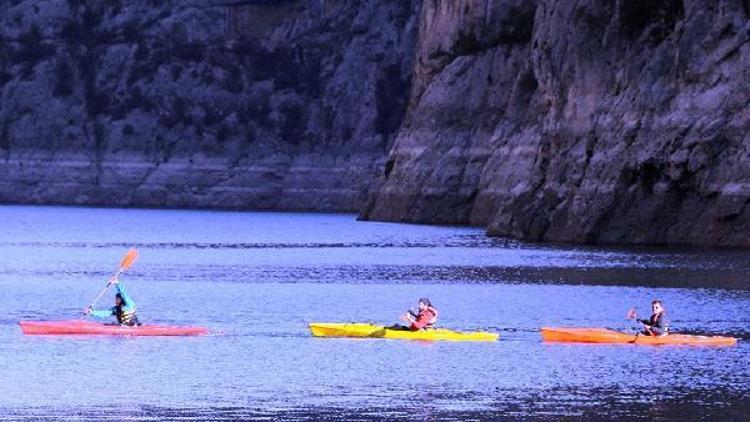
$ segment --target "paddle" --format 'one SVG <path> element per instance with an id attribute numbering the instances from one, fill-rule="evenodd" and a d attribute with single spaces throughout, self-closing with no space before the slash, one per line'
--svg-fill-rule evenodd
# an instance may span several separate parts
<path id="1" fill-rule="evenodd" d="M 637 314 L 635 308 L 630 308 L 627 314 L 626 318 L 630 320 L 633 320 L 637 321 Z M 641 333 L 640 329 L 639 331 L 636 332 L 634 340 L 631 341 L 631 343 L 635 343 L 638 339 L 638 338 Z"/>
<path id="2" fill-rule="evenodd" d="M 110 279 L 119 277 L 119 275 L 129 268 L 134 263 L 138 256 L 138 251 L 134 248 L 130 248 L 121 261 L 119 268 L 110 278 Z M 94 306 L 107 290 L 112 283 L 108 281 L 106 285 L 99 294 L 94 300 L 86 309 L 90 309 Z M 86 315 L 85 311 L 83 315 Z"/>
<path id="3" fill-rule="evenodd" d="M 637 319 L 637 314 L 635 308 L 630 308 L 627 314 L 627 317 L 625 318 L 635 320 Z"/>
<path id="4" fill-rule="evenodd" d="M 409 324 L 413 323 L 412 319 L 410 319 L 409 315 L 413 316 L 414 314 L 414 312 L 410 309 L 400 315 L 400 319 L 405 322 Z"/>

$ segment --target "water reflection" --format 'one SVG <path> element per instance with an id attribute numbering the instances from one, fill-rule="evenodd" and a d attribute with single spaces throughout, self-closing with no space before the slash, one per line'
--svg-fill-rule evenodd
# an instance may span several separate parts
<path id="1" fill-rule="evenodd" d="M 42 407 L 0 411 L 4 421 L 20 421 L 37 420 L 41 415 L 46 419 L 118 420 L 139 421 L 168 420 L 197 421 L 277 420 L 294 421 L 329 420 L 340 421 L 405 420 L 438 420 L 445 421 L 531 419 L 550 419 L 571 418 L 592 420 L 631 418 L 673 421 L 696 420 L 744 420 L 750 410 L 750 395 L 730 390 L 689 390 L 679 397 L 655 398 L 651 391 L 632 391 L 625 388 L 614 387 L 605 389 L 551 389 L 542 391 L 506 390 L 494 391 L 491 399 L 475 403 L 471 394 L 450 395 L 442 394 L 423 395 L 409 403 L 390 404 L 386 402 L 364 407 L 349 406 L 345 407 L 316 406 L 306 407 L 267 407 L 262 401 L 248 406 L 208 406 L 197 408 L 146 406 L 71 408 L 59 407 Z M 442 402 L 465 403 L 457 408 L 446 408 Z"/>

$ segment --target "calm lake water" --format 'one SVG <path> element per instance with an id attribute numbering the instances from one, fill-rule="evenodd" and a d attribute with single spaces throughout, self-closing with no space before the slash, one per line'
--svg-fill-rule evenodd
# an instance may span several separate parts
<path id="1" fill-rule="evenodd" d="M 50 417 L 72 420 L 237 419 L 404 419 L 413 420 L 588 417 L 696 418 L 741 419 L 750 414 L 750 253 L 746 251 L 707 251 L 663 249 L 615 249 L 541 246 L 485 237 L 481 229 L 359 222 L 351 215 L 107 209 L 1 206 L 0 219 L 0 420 L 20 420 Z M 214 334 L 197 338 L 150 338 L 22 336 L 17 321 L 27 319 L 72 319 L 98 292 L 130 246 L 138 247 L 141 258 L 122 278 L 136 302 L 143 322 L 208 326 Z M 538 331 L 540 326 L 600 326 L 631 330 L 625 312 L 634 305 L 645 316 L 654 297 L 664 300 L 675 331 L 730 335 L 740 338 L 738 346 L 719 348 L 543 344 Z M 422 295 L 431 298 L 441 311 L 441 326 L 464 330 L 492 330 L 502 335 L 498 343 L 430 343 L 370 339 L 318 339 L 310 336 L 306 323 L 364 321 L 391 324 Z M 110 305 L 114 293 L 109 291 L 99 306 Z"/>

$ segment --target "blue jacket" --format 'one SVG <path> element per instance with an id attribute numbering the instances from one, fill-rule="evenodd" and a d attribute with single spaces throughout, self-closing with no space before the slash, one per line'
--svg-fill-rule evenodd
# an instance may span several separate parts
<path id="1" fill-rule="evenodd" d="M 135 313 L 136 309 L 135 303 L 132 299 L 128 294 L 123 284 L 121 283 L 116 284 L 116 288 L 122 299 L 122 312 L 127 313 Z M 112 306 L 114 307 L 108 309 L 102 310 L 91 310 L 90 315 L 99 318 L 107 318 L 111 316 L 117 316 L 118 308 L 117 306 Z"/>

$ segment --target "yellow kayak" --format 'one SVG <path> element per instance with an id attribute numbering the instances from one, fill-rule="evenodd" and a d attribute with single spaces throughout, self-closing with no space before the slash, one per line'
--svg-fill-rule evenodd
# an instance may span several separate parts
<path id="1" fill-rule="evenodd" d="M 360 323 L 310 323 L 309 326 L 313 336 L 320 337 L 347 337 L 370 338 L 407 339 L 415 340 L 440 341 L 497 341 L 499 337 L 497 333 L 483 332 L 461 332 L 440 328 L 433 328 L 417 331 L 389 328 L 379 325 Z"/>

